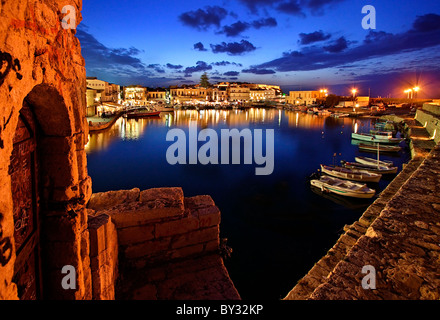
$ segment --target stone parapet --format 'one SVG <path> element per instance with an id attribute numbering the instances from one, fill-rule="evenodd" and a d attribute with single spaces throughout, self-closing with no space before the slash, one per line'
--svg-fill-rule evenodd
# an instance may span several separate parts
<path id="1" fill-rule="evenodd" d="M 141 191 L 136 189 L 93 194 L 88 205 L 89 209 L 95 211 L 95 215 L 104 215 L 110 217 L 117 231 L 120 272 L 119 289 L 121 297 L 129 299 L 141 298 L 174 299 L 179 298 L 168 294 L 157 294 L 156 290 L 163 287 L 164 283 L 177 276 L 172 270 L 177 270 L 186 275 L 178 281 L 185 281 L 190 277 L 197 277 L 189 266 L 194 259 L 200 262 L 200 272 L 210 270 L 219 276 L 217 284 L 223 288 L 222 292 L 233 292 L 234 294 L 227 293 L 214 295 L 215 291 L 209 291 L 211 298 L 226 298 L 237 299 L 239 296 L 229 277 L 219 253 L 220 240 L 219 235 L 219 227 L 221 219 L 220 211 L 210 196 L 200 196 L 185 198 L 181 188 L 158 188 Z M 162 274 L 154 279 L 150 277 L 139 279 L 141 274 Z M 194 287 L 190 290 L 197 297 L 202 298 L 197 292 L 198 288 Z M 92 257 L 92 276 L 94 266 Z M 202 276 L 197 282 L 204 281 Z M 205 261 L 204 257 L 213 257 L 209 259 Z M 181 266 L 186 266 L 184 270 L 180 270 Z M 214 284 L 203 284 L 208 287 Z M 90 236 L 92 244 L 94 238 Z"/>

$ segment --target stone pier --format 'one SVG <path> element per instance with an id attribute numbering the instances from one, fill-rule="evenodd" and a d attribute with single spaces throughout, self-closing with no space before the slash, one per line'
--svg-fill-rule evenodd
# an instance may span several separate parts
<path id="1" fill-rule="evenodd" d="M 357 222 L 344 228 L 345 232 L 329 252 L 298 283 L 286 297 L 285 300 L 358 300 L 440 299 L 440 184 L 440 147 L 436 145 L 430 153 L 426 151 L 434 145 L 426 131 L 412 119 L 403 119 L 412 135 L 411 145 L 414 158 L 382 193 Z M 363 273 L 363 266 L 372 266 L 376 271 L 376 290 L 365 290 L 362 286 L 362 280 L 367 275 Z"/>
<path id="2" fill-rule="evenodd" d="M 219 227 L 221 218 L 220 211 L 210 196 L 201 196 L 185 198 L 181 188 L 159 188 L 141 191 L 136 189 L 93 194 L 88 205 L 90 216 L 95 217 L 109 217 L 116 230 L 115 240 L 109 243 L 117 242 L 118 252 L 118 269 L 119 277 L 116 283 L 116 299 L 169 300 L 233 300 L 241 299 L 230 278 L 220 255 Z M 115 265 L 109 265 L 107 274 L 102 274 L 103 278 L 115 274 Z M 94 280 L 93 283 L 99 283 L 103 281 Z M 94 271 L 92 262 L 92 276 Z M 105 238 L 111 239 L 112 235 Z"/>

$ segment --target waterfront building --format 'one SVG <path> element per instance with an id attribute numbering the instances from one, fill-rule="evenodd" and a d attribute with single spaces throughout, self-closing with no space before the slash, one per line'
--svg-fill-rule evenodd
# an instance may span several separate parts
<path id="1" fill-rule="evenodd" d="M 147 103 L 148 97 L 147 90 L 145 87 L 139 86 L 129 86 L 124 88 L 124 93 L 125 103 L 131 106 L 145 106 Z"/>
<path id="2" fill-rule="evenodd" d="M 231 84 L 229 90 L 229 101 L 234 102 L 248 102 L 250 99 L 250 88 L 245 86 L 236 84 Z"/>
<path id="3" fill-rule="evenodd" d="M 326 93 L 321 90 L 322 91 L 290 91 L 289 96 L 286 97 L 286 103 L 294 105 L 313 105 L 317 103 L 319 99 L 325 99 L 326 97 Z"/>
<path id="4" fill-rule="evenodd" d="M 147 93 L 148 97 L 148 99 L 150 102 L 154 102 L 165 103 L 167 100 L 167 90 L 163 88 L 156 88 L 154 89 L 148 89 Z"/>

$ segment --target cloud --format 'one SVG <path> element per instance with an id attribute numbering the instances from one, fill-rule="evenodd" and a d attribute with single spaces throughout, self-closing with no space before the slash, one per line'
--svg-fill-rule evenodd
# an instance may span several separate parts
<path id="1" fill-rule="evenodd" d="M 222 75 L 233 77 L 237 76 L 241 73 L 240 72 L 234 71 L 230 71 L 226 72 Z"/>
<path id="2" fill-rule="evenodd" d="M 252 68 L 248 68 L 250 69 L 246 69 L 242 70 L 242 73 L 250 73 L 258 75 L 260 75 L 274 74 L 277 73 L 273 70 L 268 69 Z"/>
<path id="3" fill-rule="evenodd" d="M 147 68 L 152 69 L 156 72 L 159 73 L 163 73 L 161 74 L 165 73 L 165 70 L 158 64 L 151 64 L 147 66 Z"/>
<path id="4" fill-rule="evenodd" d="M 413 31 L 416 32 L 427 32 L 436 31 L 440 29 L 440 16 L 436 14 L 427 14 L 423 16 L 418 16 L 416 20 L 413 25 Z"/>
<path id="5" fill-rule="evenodd" d="M 219 33 L 222 33 L 226 35 L 228 37 L 233 37 L 239 35 L 243 32 L 249 29 L 251 25 L 249 23 L 245 23 L 240 21 L 237 22 L 229 26 L 224 26 L 221 32 Z"/>
<path id="6" fill-rule="evenodd" d="M 106 68 L 110 71 L 114 69 L 118 69 L 125 72 L 132 73 L 142 73 L 146 71 L 146 67 L 139 58 L 135 57 L 142 52 L 138 49 L 133 47 L 127 48 L 111 48 L 107 47 L 101 43 L 92 35 L 83 29 L 79 28 L 78 27 L 76 35 L 80 41 L 82 50 L 82 54 L 86 62 L 87 71 L 92 71 L 96 69 Z"/>
<path id="7" fill-rule="evenodd" d="M 175 65 L 168 63 L 166 66 L 168 69 L 179 70 L 183 68 L 183 66 L 181 65 Z"/>
<path id="8" fill-rule="evenodd" d="M 333 67 L 337 67 L 369 59 L 416 51 L 440 45 L 440 28 L 435 22 L 440 20 L 440 16 L 435 14 L 430 14 L 417 17 L 411 29 L 405 32 L 394 34 L 371 30 L 360 45 L 346 48 L 350 43 L 343 36 L 335 42 L 322 48 L 318 46 L 308 47 L 293 51 L 283 53 L 282 57 L 253 67 L 260 69 L 270 68 L 280 71 L 304 71 L 319 70 Z"/>
<path id="9" fill-rule="evenodd" d="M 227 17 L 228 13 L 225 9 L 218 6 L 208 6 L 203 9 L 199 9 L 195 11 L 189 11 L 184 13 L 179 16 L 179 20 L 185 25 L 199 30 L 206 30 L 212 26 L 220 27 L 221 21 Z"/>
<path id="10" fill-rule="evenodd" d="M 211 48 L 213 53 L 226 53 L 229 55 L 241 55 L 245 53 L 254 51 L 257 49 L 256 48 L 253 44 L 246 40 L 241 40 L 241 42 L 240 43 L 236 42 L 228 43 L 223 42 L 220 44 L 215 45 L 211 44 Z"/>
<path id="11" fill-rule="evenodd" d="M 243 32 L 251 28 L 260 29 L 264 27 L 275 27 L 278 25 L 276 19 L 275 19 L 271 17 L 270 18 L 255 20 L 250 23 L 239 21 L 228 26 L 224 26 L 220 32 L 217 33 L 221 34 L 225 34 L 228 37 L 232 37 L 240 35 Z"/>
<path id="12" fill-rule="evenodd" d="M 242 3 L 248 7 L 253 14 L 257 13 L 259 8 L 266 7 L 274 7 L 278 11 L 287 14 L 299 16 L 305 16 L 305 9 L 307 9 L 314 15 L 321 15 L 326 7 L 337 4 L 347 0 L 238 0 Z"/>
<path id="13" fill-rule="evenodd" d="M 211 70 L 213 69 L 212 66 L 203 61 L 199 61 L 195 64 L 197 65 L 192 67 L 187 67 L 183 72 L 185 73 L 185 77 L 192 75 L 192 73 L 200 72 L 205 71 Z"/>
<path id="14" fill-rule="evenodd" d="M 233 62 L 226 61 L 223 61 L 219 62 L 215 62 L 210 65 L 219 66 L 227 66 L 232 65 L 240 67 L 242 67 L 242 64 Z"/>
<path id="15" fill-rule="evenodd" d="M 278 24 L 275 18 L 270 17 L 265 19 L 263 18 L 259 20 L 256 20 L 252 22 L 252 26 L 256 29 L 259 29 L 263 27 L 276 27 Z"/>
<path id="16" fill-rule="evenodd" d="M 203 51 L 207 51 L 207 50 L 201 42 L 197 42 L 199 43 L 194 44 L 194 48 L 195 50 L 203 52 Z"/>
<path id="17" fill-rule="evenodd" d="M 331 53 L 339 53 L 348 48 L 348 43 L 345 37 L 341 37 L 335 41 L 331 44 L 323 47 L 324 50 Z"/>
<path id="18" fill-rule="evenodd" d="M 304 6 L 300 5 L 299 1 L 295 0 L 290 0 L 292 1 L 283 2 L 277 5 L 276 9 L 281 12 L 288 14 L 291 14 L 299 16 L 305 16 L 304 12 L 303 11 L 303 7 Z"/>
<path id="19" fill-rule="evenodd" d="M 300 38 L 299 43 L 302 45 L 307 45 L 313 43 L 327 40 L 331 38 L 331 36 L 330 34 L 326 34 L 321 30 L 317 31 L 314 31 L 316 32 L 305 34 L 307 33 L 300 33 L 299 36 Z"/>

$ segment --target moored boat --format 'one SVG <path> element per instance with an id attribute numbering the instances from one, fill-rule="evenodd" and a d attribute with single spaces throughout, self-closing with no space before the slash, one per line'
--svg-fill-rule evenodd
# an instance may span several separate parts
<path id="1" fill-rule="evenodd" d="M 323 175 L 319 180 L 315 179 L 310 181 L 311 185 L 321 189 L 322 192 L 328 192 L 348 197 L 361 198 L 366 198 L 364 199 L 372 198 L 375 194 L 375 190 L 367 187 L 366 184 L 362 184 Z"/>
<path id="2" fill-rule="evenodd" d="M 369 165 L 376 165 L 385 166 L 389 167 L 394 165 L 395 164 L 391 161 L 385 160 L 379 160 L 371 158 L 360 156 L 359 156 L 355 158 L 355 160 L 357 163 Z"/>
<path id="3" fill-rule="evenodd" d="M 161 112 L 162 111 L 148 111 L 146 112 L 131 112 L 124 115 L 125 118 L 137 118 L 152 117 L 159 116 Z"/>
<path id="4" fill-rule="evenodd" d="M 356 133 L 352 133 L 352 138 L 354 139 L 376 143 L 397 144 L 398 144 L 404 140 L 405 139 L 397 138 L 392 138 L 394 137 L 388 135 L 376 134 Z"/>
<path id="5" fill-rule="evenodd" d="M 380 152 L 387 152 L 394 153 L 399 152 L 402 148 L 399 146 L 389 146 L 373 145 L 365 144 L 361 143 L 360 145 L 359 143 L 359 150 L 361 151 L 378 153 L 378 148 Z"/>
<path id="6" fill-rule="evenodd" d="M 352 169 L 336 166 L 331 166 L 321 165 L 321 172 L 334 177 L 347 180 L 363 182 L 373 182 L 378 183 L 383 175 L 376 173 L 372 173 L 367 171 Z"/>
<path id="7" fill-rule="evenodd" d="M 341 161 L 341 162 L 345 168 L 353 169 L 362 170 L 374 173 L 387 174 L 393 174 L 397 173 L 398 169 L 397 167 L 390 167 L 384 166 L 370 165 L 362 164 L 354 162 Z"/>

